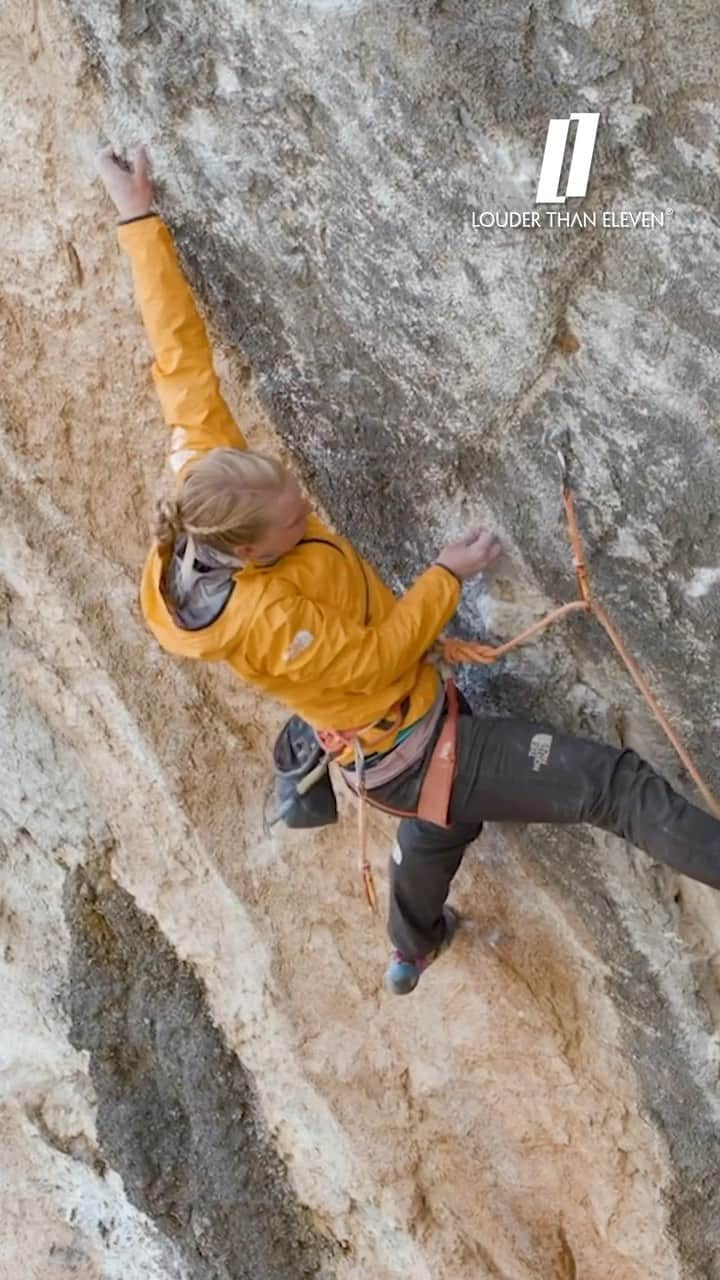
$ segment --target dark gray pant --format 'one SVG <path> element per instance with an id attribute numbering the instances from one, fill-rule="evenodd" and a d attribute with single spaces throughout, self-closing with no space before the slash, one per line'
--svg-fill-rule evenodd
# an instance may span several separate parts
<path id="1" fill-rule="evenodd" d="M 442 908 L 467 844 L 478 836 L 485 822 L 589 823 L 628 840 L 654 858 L 699 881 L 720 888 L 720 822 L 684 798 L 636 752 L 556 731 L 552 726 L 530 721 L 473 715 L 464 699 L 458 724 L 457 765 L 450 806 L 451 827 L 446 829 L 411 816 L 401 818 L 390 866 L 389 934 L 393 945 L 409 958 L 427 953 L 440 943 L 443 935 Z M 421 783 L 435 742 L 430 744 L 423 760 L 389 784 L 368 792 L 368 799 L 378 807 L 415 813 Z"/>

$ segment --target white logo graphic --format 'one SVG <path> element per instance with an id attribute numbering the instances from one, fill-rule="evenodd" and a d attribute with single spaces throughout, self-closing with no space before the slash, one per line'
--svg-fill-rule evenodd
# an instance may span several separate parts
<path id="1" fill-rule="evenodd" d="M 552 118 L 549 123 L 535 203 L 564 203 L 567 198 L 582 197 L 586 194 L 600 113 L 587 113 L 579 112 L 570 114 L 569 118 Z M 565 195 L 558 192 L 569 127 L 572 120 L 578 121 Z"/>
<path id="2" fill-rule="evenodd" d="M 283 656 L 283 661 L 288 663 L 297 657 L 314 642 L 314 635 L 310 632 L 306 630 L 300 630 L 295 634 L 290 643 Z"/>
<path id="3" fill-rule="evenodd" d="M 398 842 L 396 841 L 393 847 L 392 854 L 392 858 L 395 864 L 399 866 L 402 864 L 403 857 L 402 850 Z"/>
<path id="4" fill-rule="evenodd" d="M 543 733 L 539 733 L 534 735 L 531 740 L 528 756 L 533 759 L 533 771 L 539 771 L 540 767 L 546 764 L 548 760 L 552 741 L 552 735 Z"/>

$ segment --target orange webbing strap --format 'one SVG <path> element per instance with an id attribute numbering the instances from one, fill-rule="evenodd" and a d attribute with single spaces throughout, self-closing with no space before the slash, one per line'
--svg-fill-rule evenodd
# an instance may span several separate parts
<path id="1" fill-rule="evenodd" d="M 359 864 L 366 900 L 371 911 L 375 912 L 377 908 L 377 901 L 372 871 L 367 850 L 367 806 L 365 788 L 365 762 L 362 746 L 357 736 L 354 741 L 358 803 Z"/>
<path id="2" fill-rule="evenodd" d="M 457 726 L 459 711 L 457 690 L 454 680 L 450 678 L 445 681 L 445 694 L 447 702 L 447 710 L 421 785 L 416 812 L 419 819 L 447 828 L 451 825 L 449 815 L 452 790 L 456 768 Z"/>
<path id="3" fill-rule="evenodd" d="M 550 611 L 540 620 L 514 638 L 496 647 L 477 642 L 446 638 L 439 641 L 442 658 L 451 663 L 463 662 L 485 664 L 493 662 L 564 616 L 574 611 L 592 612 L 604 629 L 644 699 L 700 791 L 711 813 L 720 819 L 720 806 L 705 782 L 686 748 L 672 727 L 636 663 L 630 654 L 610 618 L 591 592 L 573 499 L 568 483 L 566 465 L 563 461 L 563 478 L 562 497 L 566 515 L 578 590 L 580 598 Z"/>

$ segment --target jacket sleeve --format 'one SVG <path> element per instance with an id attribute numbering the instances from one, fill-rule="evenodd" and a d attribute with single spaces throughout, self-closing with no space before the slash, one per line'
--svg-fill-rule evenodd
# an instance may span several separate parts
<path id="1" fill-rule="evenodd" d="M 206 331 L 191 290 L 181 270 L 169 230 L 158 215 L 117 225 L 118 242 L 130 258 L 136 297 L 153 355 L 152 374 L 166 424 L 171 425 L 170 464 L 176 475 L 198 454 L 217 447 L 246 448 L 246 442 L 221 394 Z"/>
<path id="2" fill-rule="evenodd" d="M 296 594 L 259 609 L 243 648 L 245 659 L 258 675 L 283 677 L 296 682 L 329 685 L 335 690 L 372 693 L 380 692 L 416 663 L 430 648 L 457 608 L 462 587 L 453 574 L 442 566 L 434 564 L 420 576 L 380 624 L 369 626 L 353 623 L 344 614 Z"/>

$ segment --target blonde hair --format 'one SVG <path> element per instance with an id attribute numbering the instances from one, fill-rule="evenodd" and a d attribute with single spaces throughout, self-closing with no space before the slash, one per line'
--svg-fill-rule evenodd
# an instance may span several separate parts
<path id="1" fill-rule="evenodd" d="M 172 558 L 176 538 L 185 533 L 220 551 L 234 553 L 240 543 L 252 542 L 262 536 L 271 523 L 271 499 L 281 493 L 288 481 L 290 472 L 275 458 L 245 450 L 218 447 L 201 456 L 187 467 L 176 496 L 158 498 L 153 532 L 162 558 L 164 576 Z"/>

